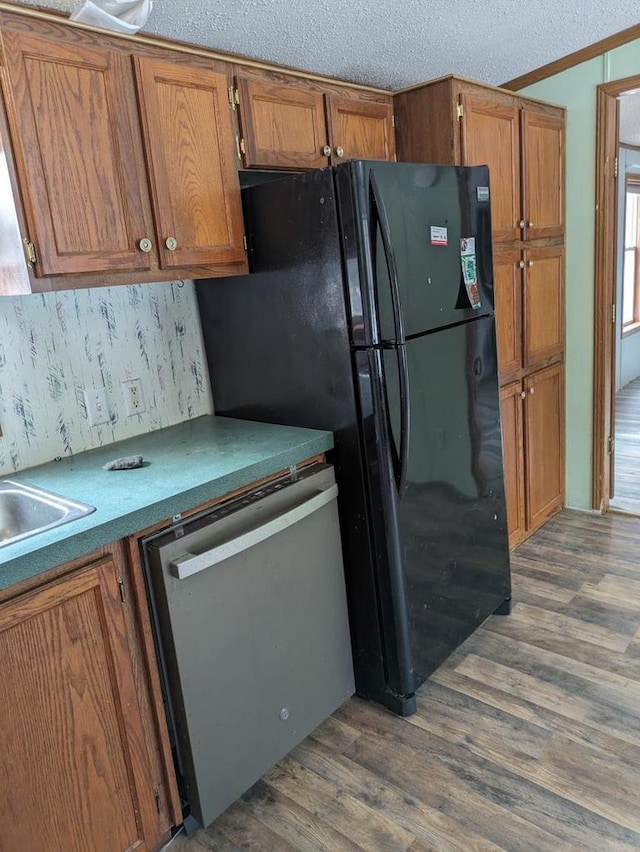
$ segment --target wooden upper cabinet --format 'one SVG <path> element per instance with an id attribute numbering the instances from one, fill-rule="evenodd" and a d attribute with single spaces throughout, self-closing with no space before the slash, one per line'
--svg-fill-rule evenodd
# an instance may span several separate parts
<path id="1" fill-rule="evenodd" d="M 153 205 L 156 219 L 159 257 L 162 268 L 237 262 L 244 261 L 242 208 L 233 145 L 234 134 L 227 93 L 227 74 L 136 56 L 134 60 L 138 82 L 144 140 L 147 153 Z"/>
<path id="2" fill-rule="evenodd" d="M 320 91 L 292 83 L 278 83 L 264 79 L 239 76 L 237 81 L 239 96 L 239 113 L 245 149 L 244 154 L 245 167 L 298 168 L 320 168 L 327 165 L 327 155 L 324 150 L 328 143 L 324 111 L 323 95 Z"/>
<path id="3" fill-rule="evenodd" d="M 329 136 L 331 143 L 331 162 L 336 163 L 349 159 L 370 159 L 393 160 L 395 156 L 395 144 L 393 124 L 393 108 L 391 104 L 380 103 L 349 97 L 343 97 L 332 94 L 326 95 Z"/>
<path id="4" fill-rule="evenodd" d="M 0 605 L 0 691 L 3 719 L 0 728 L 0 743 L 5 764 L 11 769 L 0 778 L 0 815 L 3 825 L 2 848 L 62 852 L 69 850 L 152 850 L 169 837 L 169 824 L 159 827 L 160 794 L 149 777 L 144 727 L 136 694 L 123 601 L 128 592 L 121 551 L 118 547 L 67 576 Z"/>
<path id="5" fill-rule="evenodd" d="M 564 260 L 564 249 L 561 245 L 550 247 L 528 247 L 523 251 L 524 271 L 524 296 L 523 300 L 524 322 L 524 367 L 529 368 L 534 367 L 551 358 L 561 355 L 564 349 L 565 333 Z"/>
<path id="6" fill-rule="evenodd" d="M 524 109 L 521 113 L 521 127 L 523 170 L 523 216 L 525 223 L 525 238 L 532 240 L 537 238 L 562 236 L 564 232 L 565 180 L 564 168 L 565 156 L 564 123 L 562 116 Z"/>
<path id="7" fill-rule="evenodd" d="M 391 98 L 387 102 L 377 101 L 354 95 L 345 96 L 325 91 L 316 84 L 303 82 L 293 78 L 289 80 L 239 74 L 237 80 L 240 122 L 242 133 L 243 165 L 248 168 L 278 168 L 295 170 L 322 167 L 349 159 L 375 159 L 394 160 L 395 144 Z"/>
<path id="8" fill-rule="evenodd" d="M 491 212 L 493 238 L 496 243 L 519 239 L 521 214 L 519 126 L 519 113 L 517 102 L 504 102 L 473 94 L 461 94 L 460 99 L 463 110 L 461 126 L 462 165 L 488 165 L 490 170 Z"/>
<path id="9" fill-rule="evenodd" d="M 36 244 L 37 259 L 36 274 L 43 275 L 121 270 L 142 270 L 150 268 L 150 257 L 138 248 L 139 240 L 149 235 L 150 222 L 142 201 L 147 192 L 139 162 L 130 154 L 138 144 L 134 137 L 135 116 L 127 58 L 114 51 L 45 39 L 23 32 L 5 30 L 2 35 L 5 57 L 2 79 L 12 143 L 30 240 Z"/>
<path id="10" fill-rule="evenodd" d="M 501 381 L 515 375 L 522 367 L 522 282 L 521 253 L 516 246 L 498 246 L 493 257 L 495 311 L 498 360 L 498 368 Z"/>
<path id="11" fill-rule="evenodd" d="M 496 88 L 455 77 L 449 76 L 400 93 L 393 98 L 397 116 L 396 139 L 400 161 L 469 165 L 489 165 L 490 173 L 492 226 L 494 243 L 537 240 L 543 238 L 562 239 L 564 233 L 565 129 L 564 110 Z"/>
<path id="12" fill-rule="evenodd" d="M 524 379 L 524 415 L 526 482 L 526 502 L 527 528 L 532 530 L 537 528 L 564 504 L 565 472 L 564 365 L 557 364 L 533 373 Z"/>

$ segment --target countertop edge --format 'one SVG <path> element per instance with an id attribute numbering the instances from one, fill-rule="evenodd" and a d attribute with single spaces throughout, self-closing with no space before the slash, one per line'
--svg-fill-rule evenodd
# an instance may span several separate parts
<path id="1" fill-rule="evenodd" d="M 0 562 L 0 591 L 15 585 L 118 540 L 170 519 L 175 515 L 188 511 L 228 493 L 286 469 L 292 465 L 328 451 L 333 447 L 333 435 L 329 432 L 300 429 L 309 433 L 286 448 L 215 477 L 159 500 L 98 523 L 94 519 L 88 528 L 74 532 L 73 524 L 58 527 L 56 540 L 37 545 L 37 535 L 30 541 L 35 544 L 27 552 Z M 31 471 L 24 471 L 25 480 Z"/>

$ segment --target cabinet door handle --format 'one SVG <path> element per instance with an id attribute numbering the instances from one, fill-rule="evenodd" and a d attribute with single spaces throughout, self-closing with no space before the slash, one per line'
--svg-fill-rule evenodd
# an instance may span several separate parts
<path id="1" fill-rule="evenodd" d="M 526 392 L 524 391 L 522 391 L 520 395 L 522 400 L 526 398 Z"/>
<path id="2" fill-rule="evenodd" d="M 527 227 L 532 228 L 534 227 L 534 223 L 532 221 L 528 221 L 527 223 Z"/>
<path id="3" fill-rule="evenodd" d="M 342 158 L 344 155 L 344 149 L 340 146 L 339 146 L 335 148 L 335 153 L 337 156 Z"/>
<path id="4" fill-rule="evenodd" d="M 168 250 L 172 251 L 176 250 L 177 246 L 177 241 L 175 237 L 167 237 L 165 241 L 165 244 Z"/>
<path id="5" fill-rule="evenodd" d="M 535 387 L 530 387 L 529 390 L 529 394 L 532 395 L 534 394 Z"/>
<path id="6" fill-rule="evenodd" d="M 140 250 L 146 253 L 150 252 L 152 249 L 152 241 L 147 238 L 143 238 L 139 240 L 138 246 Z"/>
<path id="7" fill-rule="evenodd" d="M 323 156 L 328 157 L 331 155 L 331 147 L 327 144 L 323 146 L 322 152 Z"/>
<path id="8" fill-rule="evenodd" d="M 258 527 L 239 535 L 200 554 L 187 553 L 171 562 L 169 568 L 171 575 L 177 579 L 182 580 L 211 567 L 260 543 L 293 525 L 335 500 L 338 494 L 338 486 L 334 484 L 320 490 L 298 505 Z"/>
<path id="9" fill-rule="evenodd" d="M 522 269 L 525 267 L 525 263 L 524 260 L 520 260 L 518 264 L 520 269 Z"/>
<path id="10" fill-rule="evenodd" d="M 522 230 L 524 230 L 525 224 L 525 220 L 521 219 L 519 223 L 519 228 Z"/>
<path id="11" fill-rule="evenodd" d="M 530 267 L 532 267 L 534 263 L 534 261 L 530 259 L 527 262 L 527 266 Z"/>

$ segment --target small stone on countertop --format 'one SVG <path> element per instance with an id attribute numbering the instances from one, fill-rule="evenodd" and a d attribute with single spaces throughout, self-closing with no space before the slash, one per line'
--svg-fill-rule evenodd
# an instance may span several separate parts
<path id="1" fill-rule="evenodd" d="M 108 470 L 118 470 L 136 468 L 141 466 L 143 462 L 143 455 L 132 455 L 128 456 L 120 457 L 110 461 L 103 465 L 103 469 Z"/>

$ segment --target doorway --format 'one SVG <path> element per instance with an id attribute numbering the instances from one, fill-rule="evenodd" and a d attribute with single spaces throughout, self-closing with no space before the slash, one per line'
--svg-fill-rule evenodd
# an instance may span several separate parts
<path id="1" fill-rule="evenodd" d="M 640 219 L 629 221 L 628 234 L 623 227 L 628 204 L 629 217 L 640 216 L 640 184 L 633 181 L 633 166 L 640 161 L 640 139 L 629 135 L 629 119 L 640 120 L 640 75 L 599 86 L 597 94 L 595 316 L 593 488 L 593 506 L 605 512 L 608 508 L 640 514 L 640 452 L 635 448 L 640 448 L 640 366 L 636 374 L 631 353 L 637 348 L 640 365 L 640 287 L 637 307 L 635 287 L 629 288 L 629 261 L 627 265 L 627 287 L 624 281 L 625 245 L 629 246 L 626 256 L 630 258 L 640 240 Z M 637 156 L 627 158 L 626 151 L 637 148 Z M 626 136 L 627 144 L 624 155 L 619 147 Z M 632 176 L 627 185 L 627 170 Z M 638 195 L 633 197 L 637 185 Z"/>

